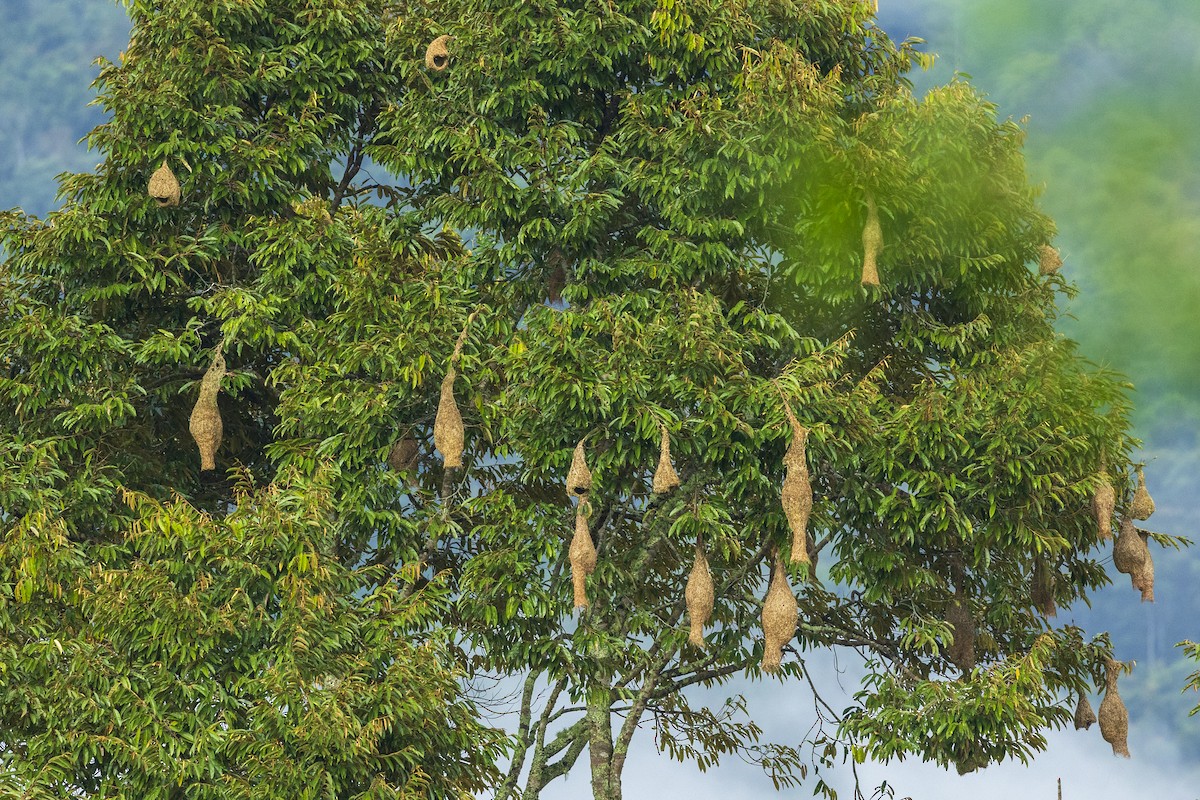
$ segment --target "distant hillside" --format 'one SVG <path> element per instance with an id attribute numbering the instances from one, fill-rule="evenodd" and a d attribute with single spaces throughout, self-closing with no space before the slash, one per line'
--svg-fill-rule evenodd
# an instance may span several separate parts
<path id="1" fill-rule="evenodd" d="M 78 144 L 78 140 L 102 120 L 101 111 L 88 105 L 95 93 L 89 88 L 99 69 L 92 63 L 100 55 L 115 59 L 128 42 L 129 24 L 124 8 L 112 0 L 0 0 L 0 93 L 0 208 L 21 207 L 40 216 L 55 206 L 56 186 L 52 177 L 63 171 L 90 171 L 99 158 Z"/>

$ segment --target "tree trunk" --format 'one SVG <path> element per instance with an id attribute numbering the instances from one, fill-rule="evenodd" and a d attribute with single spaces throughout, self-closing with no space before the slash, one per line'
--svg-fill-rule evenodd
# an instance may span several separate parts
<path id="1" fill-rule="evenodd" d="M 610 710 L 610 694 L 607 688 L 597 688 L 589 691 L 587 698 L 587 709 L 586 713 L 590 728 L 589 751 L 593 796 L 593 800 L 621 800 L 620 773 L 613 767 L 613 739 Z"/>

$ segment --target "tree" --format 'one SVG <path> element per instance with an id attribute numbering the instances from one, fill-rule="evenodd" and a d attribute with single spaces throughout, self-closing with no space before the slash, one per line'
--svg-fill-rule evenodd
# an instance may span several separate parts
<path id="1" fill-rule="evenodd" d="M 223 608 L 252 563 L 265 570 L 260 636 L 323 632 L 315 659 L 283 674 L 272 658 L 231 662 L 265 714 L 305 706 L 304 694 L 354 691 L 366 731 L 390 691 L 378 642 L 403 633 L 434 645 L 395 651 L 448 707 L 389 787 L 424 772 L 442 793 L 488 783 L 493 741 L 447 683 L 447 668 L 522 678 L 520 721 L 496 796 L 535 798 L 586 754 L 595 800 L 616 800 L 632 737 L 648 722 L 668 753 L 706 766 L 731 751 L 759 760 L 780 786 L 807 780 L 810 763 L 797 744 L 756 745 L 758 730 L 736 710 L 691 704 L 685 690 L 773 667 L 781 681 L 804 681 L 804 651 L 838 646 L 862 652 L 870 672 L 854 705 L 809 739 L 818 769 L 842 758 L 918 756 L 967 770 L 1043 748 L 1043 731 L 1069 720 L 1068 697 L 1102 679 L 1112 647 L 1050 617 L 1109 580 L 1098 558 L 1115 522 L 1092 514 L 1092 497 L 1109 485 L 1122 515 L 1133 501 L 1125 384 L 1091 366 L 1053 328 L 1056 298 L 1072 288 L 1053 270 L 1052 229 L 1024 175 L 1021 131 L 960 81 L 915 100 L 904 75 L 917 53 L 884 37 L 861 0 L 791 2 L 421 2 L 133 2 L 134 37 L 123 63 L 103 70 L 99 87 L 113 119 L 90 137 L 107 158 L 97 173 L 64 177 L 65 208 L 44 222 L 13 213 L 5 217 L 6 438 L 3 507 L 17 550 L 6 560 L 5 641 L 50 647 L 62 628 L 57 586 L 82 621 L 105 579 L 146 564 L 176 579 L 154 602 Z M 205 371 L 219 362 L 213 385 L 224 434 L 213 471 L 201 471 L 188 423 Z M 368 776 L 390 751 L 382 738 L 355 748 L 322 796 L 375 792 Z M 109 763 L 70 739 L 75 790 L 89 792 Z M 0 740 L 22 744 L 31 734 L 20 714 L 5 716 Z M 710 620 L 702 591 L 684 591 L 690 574 L 712 577 Z M 786 648 L 777 667 L 761 641 L 760 625 Z M 171 667 L 187 685 L 213 686 L 187 663 Z M 42 565 L 69 557 L 65 576 L 49 583 Z M 145 186 L 164 160 L 182 189 L 163 172 L 152 199 Z M 48 518 L 61 520 L 57 539 L 36 538 Z M 775 615 L 760 623 L 769 575 Z M 214 562 L 249 535 L 256 546 Z M 236 749 L 203 763 L 237 763 Z M 351 747 L 330 730 L 322 746 Z M 863 269 L 876 256 L 879 286 Z"/>

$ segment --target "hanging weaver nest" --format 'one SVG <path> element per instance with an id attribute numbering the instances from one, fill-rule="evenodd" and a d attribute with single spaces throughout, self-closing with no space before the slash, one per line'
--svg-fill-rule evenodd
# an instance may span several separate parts
<path id="1" fill-rule="evenodd" d="M 217 397 L 222 380 L 226 373 L 226 363 L 222 353 L 223 341 L 215 350 L 212 362 L 202 378 L 199 395 L 191 415 L 189 429 L 198 447 L 201 458 L 201 471 L 208 471 L 216 469 L 215 454 L 221 443 L 223 432 L 223 425 L 218 406 Z"/>
<path id="2" fill-rule="evenodd" d="M 175 175 L 170 168 L 165 158 L 160 167 L 152 174 L 148 184 L 148 194 L 156 202 L 159 207 L 172 207 L 180 205 L 181 199 L 181 187 Z"/>
<path id="3" fill-rule="evenodd" d="M 1054 594 L 1055 578 L 1054 573 L 1046 559 L 1040 555 L 1035 557 L 1034 566 L 1031 578 L 1031 598 L 1035 607 L 1044 617 L 1056 617 L 1056 606 Z"/>
<path id="4" fill-rule="evenodd" d="M 589 605 L 586 588 L 586 577 L 594 572 L 597 562 L 597 553 L 588 527 L 588 515 L 590 511 L 590 505 L 585 499 L 578 503 L 574 535 L 569 548 L 569 555 L 574 593 L 574 605 L 576 609 L 587 609 Z"/>
<path id="5" fill-rule="evenodd" d="M 404 436 L 396 441 L 391 448 L 387 457 L 388 463 L 391 469 L 399 473 L 407 473 L 416 468 L 419 456 L 419 445 L 416 439 L 411 436 Z"/>
<path id="6" fill-rule="evenodd" d="M 462 417 L 453 393 L 456 371 L 454 367 L 450 367 L 442 382 L 439 402 L 434 425 L 434 446 L 443 457 L 445 468 L 462 468 L 462 456 L 464 449 L 465 432 Z"/>
<path id="7" fill-rule="evenodd" d="M 565 287 L 566 281 L 565 259 L 559 249 L 555 248 L 546 259 L 550 268 L 547 280 L 547 293 L 548 301 L 552 304 L 558 304 L 562 299 L 562 291 Z"/>
<path id="8" fill-rule="evenodd" d="M 792 431 L 792 438 L 783 460 L 786 470 L 781 493 L 781 501 L 792 535 L 790 558 L 791 563 L 810 563 L 807 530 L 813 504 L 813 496 L 806 456 L 806 441 L 809 431 L 791 416 L 791 412 L 788 408 Z"/>
<path id="9" fill-rule="evenodd" d="M 428 46 L 425 55 L 425 65 L 428 69 L 436 71 L 442 71 L 446 69 L 448 65 L 450 57 L 450 52 L 448 48 L 448 44 L 453 37 L 446 35 L 442 35 L 435 38 Z"/>
<path id="10" fill-rule="evenodd" d="M 687 581 L 685 594 L 690 626 L 689 642 L 695 647 L 703 649 L 705 646 L 703 630 L 711 617 L 714 606 L 714 586 L 708 563 L 701 543 L 698 541 L 695 548 L 695 560 Z"/>
<path id="11" fill-rule="evenodd" d="M 1097 717 L 1086 695 L 1081 694 L 1076 707 L 1074 717 L 1074 726 L 1076 730 L 1084 730 L 1089 729 L 1091 725 L 1097 722 Z"/>
<path id="12" fill-rule="evenodd" d="M 1112 746 L 1114 755 L 1130 758 L 1130 753 L 1127 745 L 1128 725 L 1128 712 L 1119 694 L 1117 687 L 1117 678 L 1120 667 L 1118 662 L 1110 660 L 1107 665 L 1106 684 L 1105 695 L 1100 705 L 1098 717 L 1102 738 Z"/>
<path id="13" fill-rule="evenodd" d="M 879 286 L 878 263 L 878 256 L 882 251 L 884 244 L 882 230 L 876 205 L 873 196 L 868 193 L 866 197 L 868 212 L 862 235 L 864 254 L 863 270 L 861 282 L 863 286 Z"/>
<path id="14" fill-rule="evenodd" d="M 1063 264 L 1060 254 L 1055 248 L 1048 244 L 1044 244 L 1039 247 L 1039 271 L 1042 276 L 1054 274 L 1060 269 Z"/>
<path id="15" fill-rule="evenodd" d="M 1130 574 L 1133 587 L 1141 592 L 1141 602 L 1154 602 L 1154 591 L 1155 575 L 1153 559 L 1148 546 L 1149 532 L 1138 530 L 1138 535 L 1142 542 L 1144 550 L 1144 560 L 1139 568 Z"/>
<path id="16" fill-rule="evenodd" d="M 947 651 L 948 659 L 965 674 L 970 672 L 976 666 L 976 652 L 975 648 L 976 626 L 965 597 L 958 592 L 946 611 L 946 621 L 952 626 L 953 640 Z"/>
<path id="17" fill-rule="evenodd" d="M 660 451 L 658 464 L 653 477 L 652 490 L 655 494 L 668 494 L 680 486 L 680 479 L 671 462 L 670 445 L 670 438 L 666 426 L 660 424 Z"/>
<path id="18" fill-rule="evenodd" d="M 794 636 L 798 620 L 798 605 L 787 578 L 782 561 L 777 549 L 772 552 L 773 568 L 767 593 L 764 599 L 761 619 L 765 643 L 761 668 L 764 672 L 773 673 L 780 671 L 782 660 L 782 648 Z"/>
<path id="19" fill-rule="evenodd" d="M 1136 520 L 1146 520 L 1155 512 L 1155 503 L 1146 487 L 1143 468 L 1138 467 L 1137 472 L 1137 486 L 1130 507 L 1130 515 Z"/>
<path id="20" fill-rule="evenodd" d="M 1101 482 L 1096 490 L 1092 500 L 1092 510 L 1098 526 L 1098 539 L 1102 541 L 1112 538 L 1112 522 L 1115 506 L 1115 490 L 1108 478 L 1107 473 L 1102 470 L 1100 477 Z"/>
<path id="21" fill-rule="evenodd" d="M 1143 566 L 1149 553 L 1146 543 L 1138 534 L 1131 519 L 1127 516 L 1122 519 L 1120 531 L 1113 548 L 1113 564 L 1119 572 L 1130 575 L 1136 581 L 1134 577 Z"/>
<path id="22" fill-rule="evenodd" d="M 581 439 L 574 449 L 572 460 L 566 479 L 566 486 L 567 492 L 570 496 L 583 497 L 587 495 L 592 487 L 592 474 L 586 463 L 584 440 Z"/>

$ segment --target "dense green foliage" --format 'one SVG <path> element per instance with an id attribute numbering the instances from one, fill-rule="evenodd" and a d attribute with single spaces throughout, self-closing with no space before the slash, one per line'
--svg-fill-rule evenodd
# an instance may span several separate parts
<path id="1" fill-rule="evenodd" d="M 729 751 L 760 760 L 781 786 L 809 775 L 801 747 L 754 748 L 754 723 L 689 703 L 684 689 L 756 671 L 762 652 L 758 619 L 771 551 L 791 543 L 779 497 L 792 412 L 810 429 L 815 573 L 791 567 L 801 617 L 781 678 L 800 679 L 806 649 L 838 647 L 860 651 L 872 672 L 838 726 L 813 733 L 820 768 L 842 756 L 919 757 L 970 769 L 1040 749 L 1044 730 L 1067 722 L 1071 695 L 1097 681 L 1110 645 L 1040 615 L 1029 592 L 1035 564 L 1047 563 L 1057 604 L 1077 602 L 1108 581 L 1090 499 L 1106 467 L 1125 509 L 1131 448 L 1123 384 L 1086 363 L 1052 327 L 1065 281 L 1036 274 L 1038 251 L 1055 233 L 1025 179 L 1021 130 L 960 81 L 915 100 L 904 77 L 912 54 L 876 29 L 867 2 L 469 2 L 133 1 L 134 42 L 99 79 L 108 121 L 89 140 L 105 159 L 98 171 L 64 177 L 65 206 L 43 221 L 17 212 L 4 215 L 0 395 L 0 506 L 9 532 L 0 566 L 0 641 L 11 676 L 43 676 L 52 651 L 85 675 L 30 707 L 25 679 L 4 681 L 0 725 L 10 783 L 47 792 L 166 794 L 164 778 L 199 796 L 445 796 L 498 782 L 497 796 L 535 797 L 586 753 L 596 800 L 619 799 L 625 756 L 641 722 L 652 719 L 662 748 L 706 765 Z M 525 679 L 509 774 L 493 779 L 495 740 L 455 691 L 455 670 Z M 594 475 L 589 524 L 600 555 L 586 613 L 572 614 L 568 541 L 576 513 L 562 483 L 575 444 L 583 439 Z M 216 476 L 202 473 L 187 428 L 200 377 L 220 347 L 230 367 L 219 400 L 225 433 Z M 707 550 L 718 593 L 706 651 L 688 645 L 683 589 L 697 541 Z M 467 427 L 465 468 L 445 468 L 431 446 L 440 386 L 449 369 Z M 868 196 L 879 205 L 885 239 L 880 289 L 859 284 Z M 162 208 L 146 195 L 147 179 L 165 158 L 182 183 L 182 205 Z M 650 492 L 662 424 L 683 484 L 668 496 Z M 956 604 L 973 620 L 977 666 L 949 656 Z M 427 70 L 423 50 L 436 35 L 452 35 L 449 69 Z M 408 435 L 419 442 L 415 469 L 389 468 L 391 444 Z M 69 705 L 103 693 L 93 713 L 65 727 Z M 561 276 L 565 302 L 545 302 Z"/>

